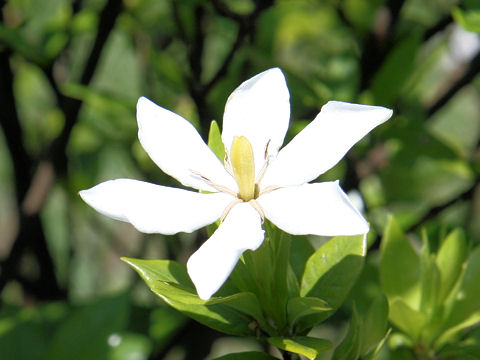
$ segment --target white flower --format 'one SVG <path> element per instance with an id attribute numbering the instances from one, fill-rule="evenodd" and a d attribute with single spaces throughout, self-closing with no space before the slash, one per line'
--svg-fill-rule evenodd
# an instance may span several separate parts
<path id="1" fill-rule="evenodd" d="M 243 252 L 248 249 L 256 250 L 265 238 L 261 223 L 264 217 L 286 232 L 296 235 L 309 234 L 330 236 L 363 234 L 369 232 L 368 224 L 353 206 L 337 182 L 309 183 L 337 163 L 353 145 L 375 127 L 390 118 L 392 111 L 385 108 L 332 101 L 325 104 L 316 118 L 287 145 L 279 151 L 288 127 L 290 115 L 289 92 L 281 69 L 275 68 L 261 73 L 241 84 L 228 99 L 224 114 L 222 138 L 227 154 L 224 165 L 205 143 L 190 122 L 142 97 L 137 103 L 138 137 L 143 147 L 153 160 L 162 170 L 188 187 L 209 192 L 205 193 L 161 186 L 135 180 L 121 179 L 107 181 L 80 193 L 81 197 L 96 210 L 115 219 L 130 222 L 140 231 L 147 233 L 174 234 L 180 232 L 192 232 L 221 218 L 222 222 L 216 231 L 190 258 L 187 264 L 188 272 L 201 299 L 207 300 L 217 291 L 228 277 Z"/>

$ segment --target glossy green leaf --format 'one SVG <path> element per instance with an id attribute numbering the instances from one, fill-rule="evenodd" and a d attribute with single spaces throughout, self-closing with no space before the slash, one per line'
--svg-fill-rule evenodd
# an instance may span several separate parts
<path id="1" fill-rule="evenodd" d="M 300 319 L 308 316 L 311 320 L 315 318 L 310 316 L 332 310 L 332 308 L 324 301 L 318 298 L 314 297 L 297 297 L 295 298 L 291 298 L 288 302 L 287 307 L 288 321 L 290 326 L 292 326 Z M 315 325 L 312 322 L 311 326 Z"/>
<path id="2" fill-rule="evenodd" d="M 390 217 L 382 239 L 381 248 L 380 277 L 382 288 L 390 302 L 397 297 L 401 298 L 409 305 L 414 308 L 418 308 L 420 299 L 420 261 L 419 257 L 404 234 L 399 225 L 393 217 Z"/>
<path id="3" fill-rule="evenodd" d="M 261 325 L 265 324 L 257 299 L 252 293 L 244 292 L 226 297 L 215 297 L 207 301 L 201 300 L 196 294 L 185 267 L 173 261 L 165 260 L 145 260 L 126 258 L 121 258 L 134 268 L 144 280 L 151 290 L 171 306 L 198 321 L 212 328 L 229 334 L 244 335 L 252 334 L 253 330 L 250 325 L 253 319 Z"/>
<path id="4" fill-rule="evenodd" d="M 265 353 L 257 352 L 244 352 L 240 353 L 234 353 L 223 356 L 213 359 L 214 360 L 278 360 L 278 358 L 272 356 Z"/>
<path id="5" fill-rule="evenodd" d="M 363 267 L 366 250 L 366 241 L 363 235 L 349 237 L 345 236 L 334 237 L 320 248 L 308 259 L 302 279 L 300 293 L 301 297 L 317 297 L 324 300 L 335 310 L 343 303 L 350 290 L 355 283 Z M 320 315 L 317 321 L 323 320 L 334 312 L 333 311 Z"/>
<path id="6" fill-rule="evenodd" d="M 387 298 L 383 294 L 379 294 L 374 300 L 370 306 L 363 322 L 362 331 L 363 336 L 361 354 L 366 354 L 376 347 L 380 341 L 384 338 L 387 330 L 389 310 Z"/>
<path id="7" fill-rule="evenodd" d="M 217 156 L 220 160 L 223 163 L 225 156 L 225 147 L 222 141 L 221 134 L 218 124 L 215 120 L 213 120 L 210 125 L 209 133 L 208 138 L 208 145 Z"/>
<path id="8" fill-rule="evenodd" d="M 315 359 L 319 353 L 329 350 L 333 344 L 328 340 L 303 336 L 298 336 L 292 338 L 276 337 L 272 337 L 268 338 L 268 342 L 273 345 L 282 350 L 306 356 L 309 359 Z"/>
<path id="9" fill-rule="evenodd" d="M 461 273 L 463 264 L 467 255 L 467 244 L 463 230 L 459 229 L 456 229 L 447 236 L 442 243 L 438 251 L 436 258 L 436 262 L 440 275 L 440 289 L 438 299 L 440 303 L 448 296 Z"/>
<path id="10" fill-rule="evenodd" d="M 389 315 L 391 322 L 408 335 L 413 341 L 417 341 L 418 338 L 425 325 L 427 320 L 424 314 L 418 311 L 413 309 L 405 302 L 402 299 L 398 298 L 390 302 L 390 306 Z"/>
<path id="11" fill-rule="evenodd" d="M 363 333 L 362 330 L 362 322 L 359 317 L 355 305 L 353 308 L 352 317 L 348 331 L 345 337 L 340 344 L 340 345 L 336 348 L 331 360 L 357 360 L 361 354 L 362 338 Z"/>

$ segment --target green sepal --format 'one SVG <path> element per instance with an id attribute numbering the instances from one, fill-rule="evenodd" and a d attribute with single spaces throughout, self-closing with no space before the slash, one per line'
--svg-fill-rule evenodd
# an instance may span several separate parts
<path id="1" fill-rule="evenodd" d="M 201 323 L 214 329 L 228 334 L 239 335 L 254 335 L 256 326 L 266 327 L 265 320 L 256 297 L 253 293 L 243 292 L 224 297 L 214 297 L 207 301 L 198 298 L 185 266 L 170 260 L 146 260 L 127 258 L 121 258 L 135 269 L 153 292 L 174 308 L 182 312 Z"/>
<path id="2" fill-rule="evenodd" d="M 241 353 L 234 353 L 226 355 L 213 359 L 214 360 L 277 360 L 279 359 L 268 354 L 260 352 L 243 352 Z"/>
<path id="3" fill-rule="evenodd" d="M 211 149 L 216 155 L 222 163 L 223 163 L 225 156 L 225 149 L 224 145 L 222 141 L 221 134 L 218 124 L 215 120 L 212 120 L 209 131 L 208 138 L 208 145 Z"/>
<path id="4" fill-rule="evenodd" d="M 300 294 L 303 297 L 317 297 L 326 301 L 333 310 L 315 316 L 316 322 L 320 322 L 332 314 L 344 301 L 352 287 L 355 283 L 363 267 L 366 250 L 366 243 L 364 234 L 355 236 L 339 236 L 331 239 L 317 250 L 308 260 L 306 264 L 301 283 Z"/>
<path id="5" fill-rule="evenodd" d="M 299 336 L 290 338 L 280 337 L 272 337 L 268 338 L 268 342 L 273 345 L 282 350 L 298 354 L 305 356 L 309 359 L 315 359 L 320 353 L 328 350 L 332 347 L 332 343 L 328 340 L 304 336 Z"/>

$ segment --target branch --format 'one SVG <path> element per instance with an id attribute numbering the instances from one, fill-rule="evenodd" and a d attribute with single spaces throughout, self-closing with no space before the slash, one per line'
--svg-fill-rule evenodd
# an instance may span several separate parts
<path id="1" fill-rule="evenodd" d="M 65 124 L 61 133 L 52 143 L 47 153 L 47 158 L 51 159 L 57 174 L 64 174 L 66 170 L 67 162 L 65 151 L 72 130 L 78 119 L 82 101 L 65 96 L 55 89 L 57 87 L 51 73 L 48 77 L 57 95 L 59 106 L 65 115 Z M 85 86 L 89 84 L 93 76 L 105 44 L 115 24 L 116 20 L 122 9 L 122 0 L 109 0 L 99 15 L 98 31 L 91 51 L 80 79 L 80 84 Z"/>
<path id="2" fill-rule="evenodd" d="M 398 23 L 400 11 L 406 0 L 388 0 L 384 7 L 380 8 L 376 16 L 376 23 L 374 28 L 365 41 L 360 61 L 361 74 L 360 85 L 360 91 L 364 90 L 368 88 L 374 76 L 380 68 L 387 56 L 392 46 L 392 39 L 397 22 Z"/>
<path id="3" fill-rule="evenodd" d="M 20 271 L 20 260 L 25 250 L 29 250 L 36 256 L 40 270 L 38 274 L 38 279 L 35 294 L 38 298 L 44 300 L 65 298 L 65 293 L 59 286 L 56 280 L 53 261 L 49 253 L 43 228 L 38 213 L 31 216 L 23 211 L 22 206 L 30 189 L 30 171 L 33 162 L 23 146 L 23 135 L 15 105 L 13 85 L 13 75 L 9 62 L 10 53 L 7 49 L 0 53 L 0 98 L 0 105 L 2 109 L 0 113 L 0 125 L 4 133 L 13 164 L 19 227 L 19 232 L 7 258 L 0 263 L 0 292 L 11 279 L 17 278 Z"/>
<path id="4" fill-rule="evenodd" d="M 21 279 L 19 263 L 22 256 L 29 251 L 36 256 L 40 268 L 38 279 L 30 282 L 27 290 L 34 291 L 34 295 L 41 300 L 65 298 L 65 291 L 60 288 L 56 280 L 54 265 L 49 252 L 42 224 L 38 213 L 55 179 L 55 174 L 65 174 L 67 167 L 66 147 L 72 130 L 77 121 L 82 102 L 65 96 L 60 92 L 53 77 L 53 64 L 48 67 L 46 73 L 48 78 L 57 97 L 58 103 L 65 116 L 65 125 L 60 135 L 52 142 L 45 159 L 41 161 L 32 179 L 31 172 L 34 165 L 23 146 L 23 136 L 15 106 L 13 87 L 13 76 L 9 64 L 10 50 L 5 50 L 0 53 L 0 88 L 2 95 L 0 99 L 2 110 L 0 117 L 0 124 L 7 140 L 7 144 L 13 160 L 17 197 L 19 225 L 19 232 L 7 259 L 0 263 L 0 292 L 10 279 Z M 82 85 L 88 85 L 92 78 L 103 48 L 119 14 L 122 8 L 122 0 L 109 0 L 100 14 L 100 18 L 97 35 L 80 80 Z M 28 284 L 27 279 L 23 283 Z"/>

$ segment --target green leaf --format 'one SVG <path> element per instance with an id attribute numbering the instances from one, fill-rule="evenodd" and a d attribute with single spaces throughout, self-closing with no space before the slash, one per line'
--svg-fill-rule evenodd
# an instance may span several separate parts
<path id="1" fill-rule="evenodd" d="M 480 33 L 480 9 L 473 9 L 468 11 L 464 11 L 459 8 L 453 8 L 452 15 L 456 23 L 462 26 L 465 30 L 473 32 Z"/>
<path id="2" fill-rule="evenodd" d="M 390 217 L 382 240 L 381 249 L 380 274 L 380 279 L 383 290 L 390 302 L 395 298 L 400 297 L 409 305 L 413 308 L 418 308 L 420 299 L 420 284 L 419 280 L 420 268 L 420 262 L 419 257 L 410 244 L 396 221 L 393 217 Z"/>
<path id="3" fill-rule="evenodd" d="M 421 42 L 421 32 L 410 32 L 409 36 L 397 42 L 394 47 L 389 53 L 389 55 L 373 80 L 372 87 L 375 97 L 375 103 L 383 105 L 387 105 L 392 103 L 398 95 L 413 67 L 416 53 Z"/>
<path id="4" fill-rule="evenodd" d="M 352 319 L 347 333 L 345 337 L 340 344 L 340 345 L 336 348 L 331 360 L 357 360 L 360 355 L 362 342 L 362 323 L 358 316 L 358 314 L 355 305 L 353 308 Z"/>
<path id="5" fill-rule="evenodd" d="M 290 251 L 290 264 L 295 275 L 300 283 L 305 266 L 309 257 L 316 251 L 306 236 L 294 236 L 293 243 L 294 251 Z"/>
<path id="6" fill-rule="evenodd" d="M 401 299 L 397 298 L 390 302 L 390 319 L 396 326 L 407 334 L 414 342 L 417 341 L 421 331 L 426 323 L 426 318 L 424 314 L 411 308 L 408 304 Z"/>
<path id="7" fill-rule="evenodd" d="M 328 340 L 315 338 L 311 337 L 301 336 L 291 338 L 277 337 L 272 337 L 268 338 L 268 342 L 273 345 L 282 350 L 298 354 L 303 355 L 310 359 L 315 359 L 320 353 L 329 350 L 333 344 Z"/>
<path id="8" fill-rule="evenodd" d="M 428 240 L 425 236 L 421 257 L 421 292 L 420 311 L 425 314 L 430 318 L 437 311 L 437 307 L 439 304 L 438 294 L 440 286 L 440 273 L 435 261 L 435 256 L 431 253 L 429 247 Z"/>
<path id="9" fill-rule="evenodd" d="M 290 326 L 292 326 L 300 319 L 308 315 L 312 320 L 315 317 L 310 317 L 310 315 L 317 314 L 332 310 L 332 308 L 324 301 L 318 298 L 314 297 L 297 297 L 289 300 L 287 306 L 288 321 Z M 314 322 L 310 325 L 313 326 Z"/>
<path id="10" fill-rule="evenodd" d="M 459 229 L 456 229 L 449 234 L 444 240 L 439 249 L 436 258 L 437 267 L 440 273 L 440 288 L 438 300 L 441 304 L 448 295 L 458 279 L 462 270 L 462 266 L 467 255 L 467 244 L 463 230 Z"/>
<path id="11" fill-rule="evenodd" d="M 344 236 L 334 237 L 321 247 L 308 259 L 302 279 L 300 293 L 301 297 L 317 297 L 323 299 L 332 307 L 333 311 L 323 313 L 318 317 L 317 321 L 321 321 L 331 315 L 344 301 L 347 295 L 354 284 L 363 267 L 366 250 L 366 245 L 365 236 L 360 235 L 356 236 Z"/>
<path id="12" fill-rule="evenodd" d="M 89 359 L 106 359 L 110 350 L 107 340 L 110 335 L 123 331 L 126 326 L 129 314 L 129 307 L 128 296 L 122 295 L 115 297 L 102 299 L 93 303 L 78 308 L 69 315 L 56 330 L 52 338 L 50 350 L 47 357 L 49 359 L 70 359 L 74 360 Z"/>
<path id="13" fill-rule="evenodd" d="M 455 343 L 457 339 L 458 335 L 460 335 L 465 329 L 470 328 L 479 324 L 480 324 L 480 311 L 477 311 L 469 316 L 469 317 L 460 323 L 446 330 L 436 341 L 434 345 L 434 349 L 440 350 L 445 344 L 450 343 Z"/>
<path id="14" fill-rule="evenodd" d="M 390 335 L 392 328 L 389 328 L 387 332 L 386 332 L 384 336 L 370 352 L 365 355 L 362 356 L 362 360 L 375 360 L 379 354 L 381 350 L 385 344 Z"/>
<path id="15" fill-rule="evenodd" d="M 220 160 L 223 163 L 225 156 L 225 149 L 224 145 L 222 141 L 221 134 L 219 127 L 216 121 L 214 119 L 211 123 L 209 131 L 208 140 L 208 145 L 217 156 Z"/>
<path id="16" fill-rule="evenodd" d="M 225 297 L 215 297 L 207 301 L 202 300 L 198 297 L 190 280 L 185 266 L 169 260 L 146 260 L 126 258 L 121 258 L 137 271 L 152 291 L 173 307 L 205 325 L 228 334 L 241 335 L 253 335 L 251 324 L 253 319 L 261 326 L 266 325 L 257 298 L 253 294 L 246 292 L 238 293 L 234 295 Z"/>
<path id="17" fill-rule="evenodd" d="M 387 329 L 389 309 L 388 306 L 388 302 L 386 298 L 383 294 L 379 294 L 374 300 L 368 310 L 363 322 L 362 331 L 363 337 L 362 342 L 361 355 L 366 354 L 376 347 L 379 342 L 384 338 Z"/>
<path id="18" fill-rule="evenodd" d="M 278 360 L 278 358 L 272 356 L 265 353 L 257 352 L 244 352 L 240 353 L 234 353 L 223 356 L 213 359 L 214 360 Z"/>
<path id="19" fill-rule="evenodd" d="M 449 309 L 449 315 L 446 324 L 449 328 L 463 322 L 480 310 L 480 258 L 480 246 L 478 246 L 471 253 L 464 272 L 460 280 L 459 286 L 453 291 L 447 302 L 453 304 Z"/>

